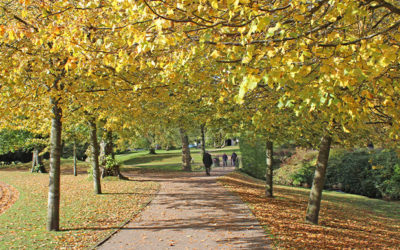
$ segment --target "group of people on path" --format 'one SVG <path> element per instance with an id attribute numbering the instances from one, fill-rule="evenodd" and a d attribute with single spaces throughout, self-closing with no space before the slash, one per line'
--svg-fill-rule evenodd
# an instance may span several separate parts
<path id="1" fill-rule="evenodd" d="M 211 155 L 209 152 L 205 152 L 203 155 L 203 163 L 205 167 L 206 173 L 206 175 L 210 176 L 211 167 L 213 163 L 215 166 L 219 166 L 219 158 L 217 157 L 213 160 Z M 234 151 L 231 156 L 231 164 L 232 166 L 236 166 L 237 159 L 237 155 Z M 223 163 L 223 167 L 229 166 L 228 165 L 228 156 L 225 152 L 222 156 Z"/>

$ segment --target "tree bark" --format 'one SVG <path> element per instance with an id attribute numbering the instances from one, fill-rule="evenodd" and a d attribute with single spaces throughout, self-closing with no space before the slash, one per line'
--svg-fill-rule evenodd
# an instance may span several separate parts
<path id="1" fill-rule="evenodd" d="M 102 193 L 101 188 L 100 178 L 99 157 L 99 147 L 97 137 L 97 128 L 96 123 L 94 119 L 90 119 L 92 120 L 89 120 L 90 132 L 90 138 L 92 150 L 92 168 L 93 172 L 94 190 L 95 194 L 100 194 Z"/>
<path id="2" fill-rule="evenodd" d="M 266 144 L 266 167 L 267 165 L 266 172 L 266 197 L 273 197 L 273 142 L 271 141 L 267 141 Z"/>
<path id="3" fill-rule="evenodd" d="M 183 170 L 186 171 L 191 171 L 191 161 L 192 159 L 190 154 L 189 141 L 188 136 L 186 133 L 185 129 L 182 129 L 181 127 L 180 132 L 182 144 L 182 156 Z"/>
<path id="4" fill-rule="evenodd" d="M 48 203 L 47 224 L 47 230 L 52 231 L 59 231 L 59 219 L 60 197 L 60 168 L 61 146 L 62 122 L 61 123 L 62 114 L 62 110 L 59 106 L 58 101 L 53 98 L 50 98 L 50 103 L 52 107 L 51 131 L 50 138 L 50 162 L 49 185 Z"/>
<path id="5" fill-rule="evenodd" d="M 76 147 L 76 141 L 74 138 L 73 147 L 73 172 L 74 176 L 77 176 L 77 162 Z"/>
<path id="6" fill-rule="evenodd" d="M 33 152 L 32 163 L 32 167 L 31 171 L 32 173 L 34 172 L 43 173 L 47 173 L 47 172 L 44 166 L 43 161 L 43 157 L 39 155 L 41 150 L 37 148 L 34 148 Z"/>
<path id="7" fill-rule="evenodd" d="M 115 158 L 113 150 L 113 146 L 112 131 L 106 131 L 106 137 L 103 139 L 102 140 L 100 144 L 100 152 L 99 157 L 100 165 L 105 165 L 107 156 L 111 156 L 114 160 Z"/>
<path id="8" fill-rule="evenodd" d="M 115 165 L 112 169 L 106 169 L 107 157 L 110 156 L 114 159 L 115 159 L 115 155 L 113 149 L 114 144 L 113 143 L 113 135 L 111 129 L 110 131 L 106 131 L 106 138 L 101 142 L 100 147 L 100 161 L 103 168 L 102 176 L 101 177 L 103 178 L 107 176 L 118 176 L 120 180 L 121 179 L 125 180 L 130 179 L 121 174 L 119 165 Z"/>
<path id="9" fill-rule="evenodd" d="M 39 164 L 38 161 L 39 150 L 36 148 L 35 147 L 32 153 L 32 167 L 31 172 L 33 173 L 35 169 L 35 166 Z"/>
<path id="10" fill-rule="evenodd" d="M 156 154 L 156 152 L 154 147 L 150 147 L 149 150 L 149 154 Z"/>
<path id="11" fill-rule="evenodd" d="M 326 171 L 328 164 L 329 155 L 332 139 L 329 135 L 326 135 L 322 138 L 320 146 L 317 160 L 317 164 L 314 176 L 312 187 L 310 193 L 308 205 L 306 215 L 306 221 L 313 224 L 318 224 L 318 218 L 319 214 L 323 188 L 324 186 Z"/>
<path id="12" fill-rule="evenodd" d="M 201 126 L 201 149 L 202 155 L 204 155 L 206 151 L 205 146 L 205 126 L 203 123 Z"/>
<path id="13" fill-rule="evenodd" d="M 106 133 L 106 139 L 105 154 L 106 156 L 111 155 L 112 158 L 115 159 L 115 157 L 113 149 L 114 146 L 113 141 L 113 135 L 112 131 L 109 131 L 109 129 Z"/>

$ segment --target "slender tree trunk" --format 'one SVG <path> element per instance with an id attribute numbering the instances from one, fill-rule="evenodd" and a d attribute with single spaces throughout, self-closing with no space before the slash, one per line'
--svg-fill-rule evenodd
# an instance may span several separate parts
<path id="1" fill-rule="evenodd" d="M 186 171 L 191 171 L 191 160 L 192 160 L 190 152 L 188 135 L 186 133 L 185 129 L 182 129 L 181 127 L 180 132 L 182 143 L 182 156 L 183 170 Z"/>
<path id="2" fill-rule="evenodd" d="M 35 147 L 32 153 L 32 167 L 31 172 L 33 173 L 35 170 L 36 165 L 40 164 L 39 163 L 38 160 L 39 150 L 36 148 Z"/>
<path id="3" fill-rule="evenodd" d="M 266 197 L 273 197 L 273 142 L 271 141 L 267 141 L 266 146 L 266 164 L 267 168 L 266 169 Z"/>
<path id="4" fill-rule="evenodd" d="M 312 187 L 310 192 L 309 201 L 306 214 L 306 221 L 313 224 L 318 224 L 318 218 L 319 214 L 323 188 L 324 186 L 326 171 L 328 164 L 329 155 L 332 139 L 329 135 L 326 135 L 322 138 L 320 146 L 317 160 L 317 164 L 314 176 Z"/>
<path id="5" fill-rule="evenodd" d="M 106 156 L 111 155 L 112 158 L 115 159 L 115 157 L 113 149 L 114 146 L 113 141 L 113 135 L 112 131 L 107 131 L 106 134 L 106 139 L 105 154 Z"/>
<path id="6" fill-rule="evenodd" d="M 108 130 L 106 134 L 106 141 L 105 152 L 106 156 L 111 155 L 112 158 L 115 159 L 115 155 L 113 150 L 114 146 L 113 141 L 113 134 L 111 130 Z M 118 164 L 115 169 L 115 172 L 119 179 L 121 179 L 125 180 L 130 179 L 121 174 L 120 170 L 120 166 Z"/>
<path id="7" fill-rule="evenodd" d="M 202 124 L 201 127 L 201 149 L 202 155 L 204 155 L 206 151 L 205 148 L 205 124 Z"/>
<path id="8" fill-rule="evenodd" d="M 76 141 L 74 138 L 73 147 L 73 170 L 74 176 L 77 176 L 77 162 L 76 147 Z"/>
<path id="9" fill-rule="evenodd" d="M 62 111 L 58 104 L 58 101 L 53 98 L 50 98 L 50 102 L 52 106 L 52 116 L 50 140 L 50 162 L 49 185 L 48 203 L 47 224 L 47 230 L 52 231 L 59 231 L 59 218 L 60 196 L 60 168 L 61 146 L 61 142 L 62 124 L 61 120 L 62 116 Z"/>
<path id="10" fill-rule="evenodd" d="M 113 146 L 112 131 L 106 131 L 106 137 L 103 139 L 102 140 L 100 144 L 100 152 L 99 157 L 100 161 L 100 165 L 105 165 L 106 160 L 107 156 L 111 156 L 114 160 L 115 158 L 113 150 Z"/>
<path id="11" fill-rule="evenodd" d="M 97 128 L 96 123 L 94 119 L 89 120 L 90 130 L 90 138 L 92 150 L 92 167 L 93 171 L 94 189 L 95 194 L 101 194 L 100 172 L 99 163 L 99 147 L 97 137 Z"/>

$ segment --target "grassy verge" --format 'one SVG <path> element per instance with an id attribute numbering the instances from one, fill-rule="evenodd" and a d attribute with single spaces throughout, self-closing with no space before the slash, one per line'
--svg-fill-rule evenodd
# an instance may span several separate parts
<path id="1" fill-rule="evenodd" d="M 334 248 L 353 248 L 357 249 L 364 248 L 374 249 L 391 248 L 396 249 L 400 244 L 400 202 L 391 202 L 375 199 L 370 199 L 362 196 L 333 192 L 324 192 L 320 215 L 320 226 L 305 223 L 304 219 L 309 193 L 309 189 L 282 186 L 275 186 L 275 198 L 271 199 L 265 198 L 265 187 L 262 181 L 252 178 L 241 173 L 233 173 L 220 179 L 221 183 L 240 196 L 243 201 L 249 204 L 252 211 L 263 226 L 267 228 L 267 232 L 273 235 L 272 242 L 279 248 L 313 248 L 317 249 Z"/>
<path id="2" fill-rule="evenodd" d="M 19 199 L 13 206 L 0 216 L 0 249 L 22 249 L 87 248 L 93 246 L 101 239 L 119 227 L 125 220 L 138 212 L 153 196 L 158 188 L 158 184 L 151 182 L 141 182 L 112 180 L 102 182 L 103 195 L 93 195 L 93 183 L 87 180 L 87 175 L 82 175 L 75 177 L 71 175 L 62 175 L 61 180 L 61 197 L 60 232 L 46 232 L 46 224 L 48 181 L 48 174 L 34 174 L 21 172 L 1 171 L 0 180 L 17 188 L 20 193 Z"/>
<path id="3" fill-rule="evenodd" d="M 181 150 L 171 150 L 167 151 L 163 150 L 158 150 L 156 155 L 149 154 L 145 151 L 134 152 L 118 155 L 116 157 L 117 161 L 122 162 L 122 170 L 130 170 L 141 169 L 147 171 L 182 171 L 182 154 Z M 202 155 L 200 149 L 195 149 L 191 148 L 191 153 L 194 163 L 192 163 L 192 171 L 203 171 Z M 222 154 L 226 153 L 230 156 L 234 151 L 238 153 L 238 147 L 227 147 L 222 149 L 210 149 L 208 150 L 213 157 L 219 156 L 222 165 Z"/>

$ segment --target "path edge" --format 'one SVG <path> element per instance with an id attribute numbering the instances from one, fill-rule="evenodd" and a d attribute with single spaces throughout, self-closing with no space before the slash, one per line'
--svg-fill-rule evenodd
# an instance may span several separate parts
<path id="1" fill-rule="evenodd" d="M 96 249 L 102 245 L 129 223 L 132 221 L 141 213 L 148 207 L 158 194 L 160 192 L 161 188 L 161 184 L 160 184 L 157 190 L 152 198 L 148 200 L 140 210 L 132 214 L 131 217 L 126 220 L 116 229 L 108 235 L 106 236 L 97 243 L 92 247 L 89 249 L 94 250 Z"/>
<path id="2" fill-rule="evenodd" d="M 233 196 L 234 196 L 242 202 L 242 204 L 244 204 L 249 213 L 250 214 L 251 214 L 258 223 L 259 228 L 260 227 L 264 234 L 268 243 L 269 243 L 269 249 L 277 249 L 277 247 L 276 245 L 271 238 L 271 236 L 275 236 L 274 235 L 266 230 L 250 207 L 248 202 L 243 201 L 241 197 L 235 192 L 229 188 L 222 184 L 222 180 L 218 180 L 222 177 L 228 176 L 229 172 L 228 174 L 221 176 L 217 178 L 217 184 L 219 185 L 223 188 L 229 193 Z M 235 172 L 243 173 L 239 170 L 234 169 L 236 170 L 233 171 L 229 173 Z"/>

